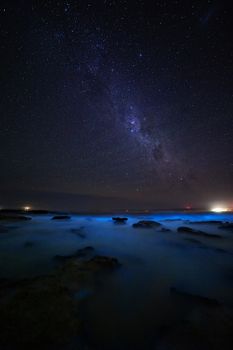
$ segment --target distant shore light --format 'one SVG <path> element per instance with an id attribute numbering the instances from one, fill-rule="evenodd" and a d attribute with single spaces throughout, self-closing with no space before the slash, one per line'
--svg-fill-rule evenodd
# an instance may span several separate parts
<path id="1" fill-rule="evenodd" d="M 229 211 L 229 209 L 224 207 L 215 207 L 211 209 L 212 212 L 221 213 L 221 212 L 225 212 Z"/>
<path id="2" fill-rule="evenodd" d="M 30 206 L 27 206 L 23 207 L 24 211 L 28 211 L 32 208 Z"/>

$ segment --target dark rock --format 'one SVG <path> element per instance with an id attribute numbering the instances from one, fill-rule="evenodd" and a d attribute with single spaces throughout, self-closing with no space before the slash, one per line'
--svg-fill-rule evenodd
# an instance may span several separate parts
<path id="1" fill-rule="evenodd" d="M 45 215 L 51 213 L 49 211 L 45 210 L 41 210 L 37 209 L 39 210 L 29 210 L 28 213 L 38 215 Z"/>
<path id="2" fill-rule="evenodd" d="M 161 226 L 161 224 L 157 222 L 153 221 L 147 221 L 144 220 L 140 221 L 132 225 L 135 228 L 153 228 Z"/>
<path id="3" fill-rule="evenodd" d="M 218 306 L 222 304 L 215 299 L 213 299 L 206 297 L 205 297 L 198 295 L 186 292 L 187 291 L 182 291 L 174 287 L 171 287 L 170 290 L 171 294 L 175 295 L 180 296 L 185 300 L 196 303 L 201 304 L 208 306 Z"/>
<path id="4" fill-rule="evenodd" d="M 79 331 L 80 323 L 78 316 L 77 308 L 75 302 L 71 297 L 68 291 L 63 287 L 56 283 L 51 283 L 47 284 L 43 279 L 40 284 L 36 285 L 32 284 L 18 290 L 6 300 L 0 303 L 0 327 L 1 331 L 0 344 L 1 349 L 18 349 L 22 348 L 39 349 L 38 345 L 47 347 L 45 349 L 65 347 L 69 344 L 71 337 L 76 336 Z"/>
<path id="5" fill-rule="evenodd" d="M 112 217 L 112 220 L 116 223 L 127 223 L 125 222 L 129 219 L 126 217 Z"/>
<path id="6" fill-rule="evenodd" d="M 94 248 L 90 246 L 87 246 L 87 247 L 77 250 L 75 253 L 67 256 L 57 255 L 53 259 L 59 262 L 64 262 L 75 259 L 80 258 L 88 257 L 92 254 L 94 253 Z"/>
<path id="7" fill-rule="evenodd" d="M 31 220 L 31 217 L 20 215 L 4 215 L 0 214 L 0 221 L 26 221 Z"/>
<path id="8" fill-rule="evenodd" d="M 68 220 L 72 218 L 68 215 L 57 215 L 53 217 L 52 216 L 52 220 Z"/>
<path id="9" fill-rule="evenodd" d="M 201 236 L 208 238 L 223 238 L 220 235 L 216 234 L 207 233 L 202 231 L 196 230 L 189 227 L 183 226 L 177 228 L 177 232 L 184 233 L 188 233 L 196 235 Z"/>
<path id="10" fill-rule="evenodd" d="M 101 269 L 108 270 L 112 270 L 120 266 L 120 265 L 117 259 L 112 257 L 100 256 L 96 256 L 86 262 L 85 265 L 88 269 L 95 270 L 103 270 Z"/>

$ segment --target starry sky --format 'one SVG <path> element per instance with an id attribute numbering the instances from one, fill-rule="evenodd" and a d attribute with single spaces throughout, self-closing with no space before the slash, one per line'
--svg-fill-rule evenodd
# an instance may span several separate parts
<path id="1" fill-rule="evenodd" d="M 181 1 L 177 0 L 146 1 L 106 0 L 26 1 L 18 0 L 17 4 L 12 1 L 0 1 L 0 64 L 1 68 L 0 123 L 0 206 L 17 206 L 29 204 L 35 207 L 76 210 L 161 209 L 192 207 L 207 207 L 212 203 L 233 203 L 233 46 L 232 35 L 233 27 L 231 2 L 222 0 Z"/>

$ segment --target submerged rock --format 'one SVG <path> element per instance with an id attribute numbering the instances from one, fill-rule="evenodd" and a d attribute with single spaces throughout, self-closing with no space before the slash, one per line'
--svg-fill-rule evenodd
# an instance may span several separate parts
<path id="1" fill-rule="evenodd" d="M 127 223 L 125 222 L 129 219 L 126 217 L 112 217 L 112 220 L 116 223 Z"/>
<path id="2" fill-rule="evenodd" d="M 86 257 L 90 257 L 90 255 L 94 253 L 94 248 L 90 246 L 89 246 L 79 249 L 73 254 L 65 256 L 60 255 L 56 255 L 53 259 L 59 262 L 63 262 L 68 261 L 74 259 Z"/>
<path id="3" fill-rule="evenodd" d="M 96 270 L 103 270 L 101 269 L 108 270 L 112 270 L 117 268 L 121 265 L 120 264 L 117 259 L 113 257 L 100 256 L 96 256 L 86 262 L 85 265 L 87 268 L 95 271 Z"/>
<path id="4" fill-rule="evenodd" d="M 144 220 L 140 221 L 132 225 L 135 228 L 153 228 L 161 226 L 161 224 L 157 222 L 153 221 L 149 221 Z"/>
<path id="5" fill-rule="evenodd" d="M 177 232 L 186 233 L 190 233 L 195 235 L 202 236 L 208 238 L 223 238 L 220 235 L 216 234 L 207 233 L 202 231 L 193 229 L 189 227 L 183 226 L 181 226 L 177 228 Z"/>
<path id="6" fill-rule="evenodd" d="M 53 217 L 52 216 L 52 220 L 68 220 L 72 218 L 68 215 L 57 215 Z"/>

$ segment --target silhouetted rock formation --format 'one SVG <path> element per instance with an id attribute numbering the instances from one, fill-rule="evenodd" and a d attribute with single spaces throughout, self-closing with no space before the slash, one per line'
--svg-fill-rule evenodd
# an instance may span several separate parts
<path id="1" fill-rule="evenodd" d="M 116 223 L 127 223 L 125 222 L 129 219 L 126 217 L 112 217 L 112 220 Z"/>
<path id="2" fill-rule="evenodd" d="M 207 233 L 202 231 L 196 230 L 189 227 L 183 226 L 177 228 L 177 232 L 184 233 L 188 233 L 196 235 L 205 237 L 210 238 L 223 238 L 220 235 L 216 234 Z"/>
<path id="3" fill-rule="evenodd" d="M 161 224 L 157 222 L 153 221 L 147 221 L 144 220 L 140 221 L 132 225 L 135 228 L 153 228 L 161 226 Z"/>

